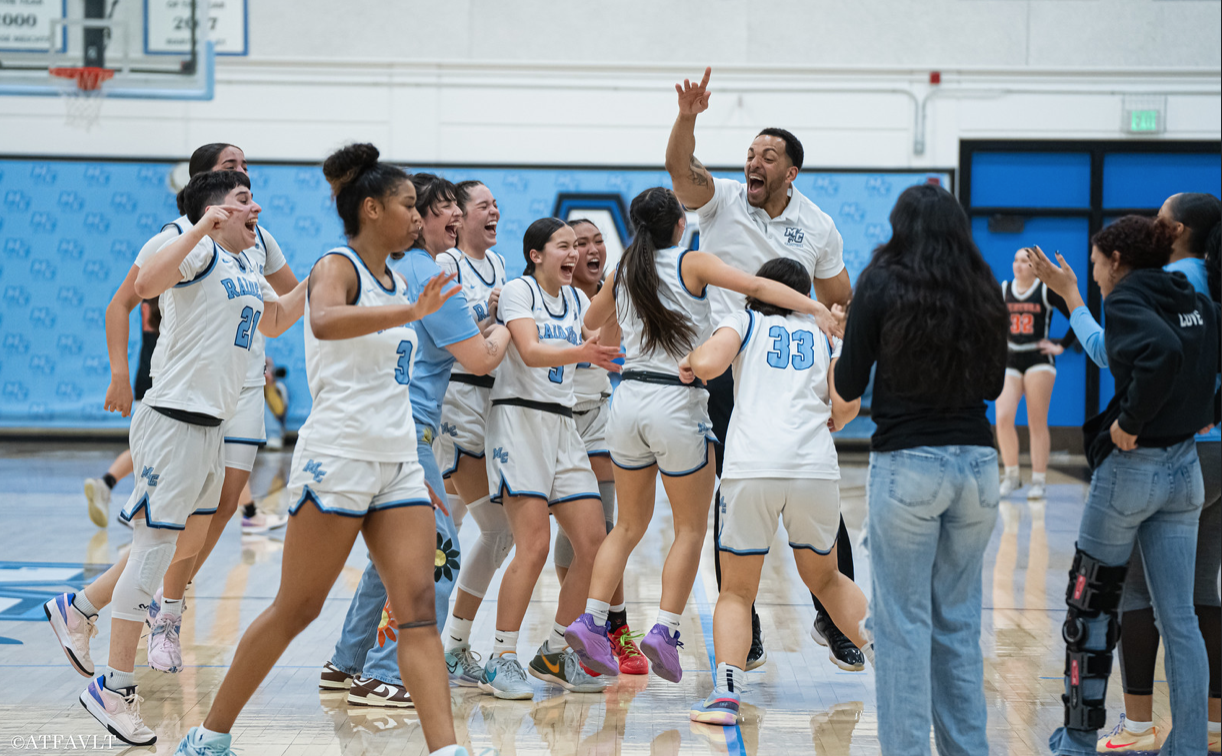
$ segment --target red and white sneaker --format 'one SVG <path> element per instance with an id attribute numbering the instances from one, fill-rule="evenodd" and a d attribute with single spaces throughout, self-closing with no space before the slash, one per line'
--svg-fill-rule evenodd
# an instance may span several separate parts
<path id="1" fill-rule="evenodd" d="M 89 645 L 91 639 L 97 635 L 96 617 L 88 617 L 73 605 L 74 593 L 63 593 L 48 601 L 43 605 L 44 611 L 58 642 L 76 671 L 83 676 L 92 677 L 94 672 L 94 665 L 91 660 Z"/>
<path id="2" fill-rule="evenodd" d="M 617 660 L 620 672 L 624 674 L 639 675 L 649 675 L 649 662 L 636 645 L 636 639 L 644 636 L 641 634 L 633 635 L 628 626 L 624 625 L 612 632 L 609 636 L 613 653 Z"/>
<path id="3" fill-rule="evenodd" d="M 143 723 L 140 713 L 140 703 L 143 699 L 137 695 L 135 687 L 127 688 L 121 693 L 105 688 L 103 676 L 99 676 L 91 681 L 89 685 L 79 697 L 79 701 L 86 710 L 108 729 L 110 733 L 125 743 L 136 746 L 145 746 L 153 744 L 158 740 L 156 734 Z"/>

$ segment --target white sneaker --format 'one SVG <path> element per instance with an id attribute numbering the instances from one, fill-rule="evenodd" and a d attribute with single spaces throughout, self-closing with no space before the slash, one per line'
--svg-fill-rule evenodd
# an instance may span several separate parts
<path id="1" fill-rule="evenodd" d="M 161 611 L 153 623 L 151 633 L 149 637 L 147 655 L 150 668 L 167 673 L 178 673 L 182 668 L 181 646 L 179 636 L 181 625 L 181 615 L 173 614 L 167 611 Z"/>
<path id="2" fill-rule="evenodd" d="M 163 601 L 163 587 L 159 587 L 150 600 L 148 611 L 145 621 L 146 627 L 152 628 L 160 612 Z M 179 615 L 184 614 L 188 607 L 185 597 L 181 601 L 181 605 Z M 191 584 L 192 583 L 188 583 L 188 588 Z"/>
<path id="3" fill-rule="evenodd" d="M 1003 476 L 1000 485 L 999 492 L 1000 498 L 1005 498 L 1009 496 L 1015 491 L 1022 487 L 1021 478 L 1015 477 Z"/>
<path id="4" fill-rule="evenodd" d="M 96 617 L 88 617 L 73 605 L 74 594 L 64 593 L 46 602 L 43 606 L 45 613 L 57 640 L 75 669 L 83 676 L 92 677 L 94 672 L 94 666 L 90 656 L 89 642 L 97 634 Z"/>
<path id="5" fill-rule="evenodd" d="M 1027 500 L 1045 499 L 1046 495 L 1046 488 L 1044 483 L 1032 483 L 1027 493 Z"/>
<path id="6" fill-rule="evenodd" d="M 104 528 L 108 527 L 108 510 L 111 497 L 111 490 L 101 478 L 87 478 L 84 482 L 84 491 L 88 504 L 88 511 L 90 519 L 97 527 Z"/>
<path id="7" fill-rule="evenodd" d="M 243 535 L 249 535 L 265 533 L 271 530 L 283 527 L 287 524 L 288 514 L 273 514 L 257 512 L 253 518 L 242 517 L 241 530 Z"/>
<path id="8" fill-rule="evenodd" d="M 126 695 L 107 689 L 104 685 L 104 678 L 100 676 L 91 681 L 79 697 L 79 701 L 85 709 L 101 723 L 117 738 L 130 745 L 145 746 L 154 744 L 157 740 L 156 734 L 143 723 L 140 714 L 140 702 L 144 699 L 135 693 L 135 687 L 130 688 Z"/>

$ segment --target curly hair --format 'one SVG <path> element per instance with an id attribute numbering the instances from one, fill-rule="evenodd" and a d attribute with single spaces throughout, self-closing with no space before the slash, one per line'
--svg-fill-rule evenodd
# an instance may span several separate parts
<path id="1" fill-rule="evenodd" d="M 890 305 L 883 322 L 878 368 L 893 393 L 900 397 L 947 406 L 967 400 L 992 400 L 1001 392 L 1007 354 L 1008 312 L 995 276 L 973 240 L 967 215 L 954 196 L 941 187 L 928 184 L 911 186 L 899 196 L 890 216 L 893 237 L 875 250 L 872 259 L 858 279 L 858 289 L 879 286 L 878 296 Z"/>
<path id="2" fill-rule="evenodd" d="M 1096 233 L 1090 242 L 1105 255 L 1118 254 L 1120 264 L 1131 269 L 1152 268 L 1161 268 L 1169 262 L 1175 235 L 1169 225 L 1158 219 L 1143 216 L 1129 215 L 1121 218 Z"/>

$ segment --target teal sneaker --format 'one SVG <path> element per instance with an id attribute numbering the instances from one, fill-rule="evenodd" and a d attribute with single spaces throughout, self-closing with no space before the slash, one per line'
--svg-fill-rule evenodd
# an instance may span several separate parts
<path id="1" fill-rule="evenodd" d="M 483 667 L 479 662 L 479 655 L 471 650 L 469 644 L 465 644 L 445 653 L 445 660 L 449 674 L 450 682 L 461 687 L 477 687 L 482 679 L 484 671 Z"/>
<path id="2" fill-rule="evenodd" d="M 518 659 L 516 654 L 507 653 L 491 658 L 485 668 L 478 686 L 482 691 L 493 695 L 500 699 L 515 700 L 528 700 L 533 698 L 534 692 Z"/>
<path id="3" fill-rule="evenodd" d="M 231 747 L 231 738 L 229 734 L 205 736 L 200 727 L 192 727 L 174 752 L 174 756 L 236 756 Z"/>
<path id="4" fill-rule="evenodd" d="M 705 700 L 692 706 L 689 712 L 690 721 L 723 726 L 735 726 L 738 722 L 740 705 L 741 701 L 740 696 L 737 692 L 719 688 L 715 688 Z"/>
<path id="5" fill-rule="evenodd" d="M 562 652 L 548 653 L 546 642 L 539 650 L 529 666 L 529 673 L 538 679 L 559 685 L 569 692 L 584 693 L 601 693 L 608 685 L 608 680 L 591 676 L 582 668 L 577 654 L 571 649 L 566 647 Z"/>

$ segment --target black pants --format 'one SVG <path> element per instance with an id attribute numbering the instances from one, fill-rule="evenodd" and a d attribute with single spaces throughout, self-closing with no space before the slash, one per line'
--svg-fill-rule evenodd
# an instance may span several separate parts
<path id="1" fill-rule="evenodd" d="M 724 452 L 724 441 L 727 437 L 728 427 L 734 404 L 734 394 L 732 373 L 728 370 L 721 376 L 707 383 L 709 394 L 709 412 L 714 432 L 720 442 L 715 445 L 716 472 L 720 478 L 722 472 Z M 838 570 L 849 578 L 854 580 L 854 566 L 850 539 L 841 516 L 837 539 Z M 714 510 L 714 537 L 720 531 L 720 490 L 718 490 Z M 721 585 L 720 550 L 715 547 L 715 569 L 718 589 Z M 825 612 L 824 608 L 818 599 L 812 593 L 812 600 L 818 612 Z"/>

